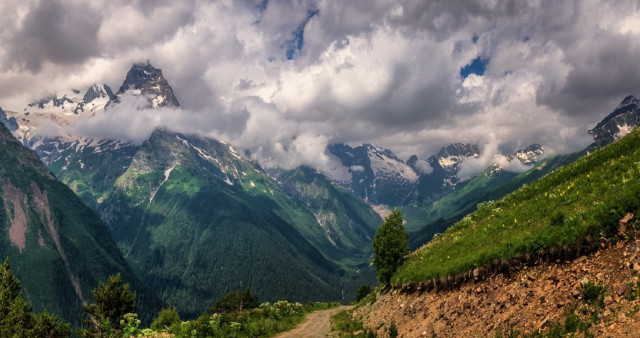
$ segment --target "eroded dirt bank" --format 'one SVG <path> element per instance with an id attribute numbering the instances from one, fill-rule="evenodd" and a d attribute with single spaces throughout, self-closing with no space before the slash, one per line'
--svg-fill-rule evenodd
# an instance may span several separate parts
<path id="1" fill-rule="evenodd" d="M 524 267 L 508 276 L 498 274 L 478 282 L 470 282 L 455 290 L 405 293 L 395 290 L 377 296 L 376 302 L 354 311 L 354 316 L 363 317 L 365 326 L 377 331 L 379 336 L 386 337 L 388 328 L 392 322 L 396 324 L 400 336 L 407 337 L 433 336 L 442 337 L 493 337 L 497 334 L 518 333 L 523 336 L 538 331 L 543 333 L 571 326 L 571 320 L 598 337 L 640 336 L 640 287 L 638 275 L 640 268 L 640 240 L 636 238 L 632 240 L 621 240 L 589 255 L 584 255 L 570 261 L 554 261 L 531 267 Z M 582 285 L 587 283 L 596 287 L 604 286 L 604 294 L 599 299 L 586 299 Z"/>

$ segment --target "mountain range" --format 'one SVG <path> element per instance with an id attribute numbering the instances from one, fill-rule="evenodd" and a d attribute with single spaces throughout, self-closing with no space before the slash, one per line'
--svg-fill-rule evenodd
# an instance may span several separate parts
<path id="1" fill-rule="evenodd" d="M 179 102 L 161 71 L 148 63 L 132 66 L 119 90 L 114 94 L 107 85 L 92 86 L 85 91 L 73 90 L 41 100 L 24 108 L 0 111 L 0 119 L 23 144 L 33 149 L 56 177 L 70 187 L 80 199 L 101 216 L 127 262 L 143 283 L 167 304 L 175 306 L 185 315 L 195 316 L 227 292 L 248 287 L 269 302 L 284 297 L 298 300 L 348 300 L 362 282 L 375 282 L 375 274 L 370 265 L 371 240 L 383 217 L 394 207 L 403 211 L 411 237 L 411 247 L 418 247 L 476 208 L 478 203 L 499 198 L 567 163 L 574 161 L 589 150 L 563 156 L 546 156 L 543 145 L 534 144 L 510 154 L 475 176 L 461 177 L 459 173 L 465 162 L 481 156 L 479 145 L 454 143 L 424 160 L 413 155 L 405 162 L 388 149 L 368 144 L 357 145 L 333 144 L 326 151 L 340 169 L 327 173 L 305 166 L 289 170 L 275 168 L 263 169 L 225 142 L 197 135 L 181 133 L 165 128 L 157 129 L 140 145 L 124 140 L 94 139 L 70 135 L 53 137 L 37 135 L 38 126 L 51 122 L 60 126 L 73 125 L 79 117 L 91 118 L 117 107 L 125 96 L 143 97 L 148 104 L 140 109 L 180 108 Z M 622 136 L 636 126 L 640 115 L 637 98 L 630 96 L 590 132 L 600 147 Z M 523 173 L 507 169 L 515 162 Z"/>
<path id="2" fill-rule="evenodd" d="M 9 258 L 15 275 L 22 281 L 24 297 L 36 311 L 49 310 L 75 325 L 80 324 L 83 317 L 82 306 L 93 302 L 92 290 L 110 275 L 121 274 L 124 281 L 128 283 L 137 294 L 137 306 L 142 319 L 148 323 L 161 307 L 162 302 L 141 283 L 126 262 L 106 226 L 95 212 L 88 207 L 65 185 L 56 179 L 35 153 L 18 142 L 4 125 L 0 123 L 0 221 L 4 230 L 0 237 L 0 251 L 4 257 Z"/>

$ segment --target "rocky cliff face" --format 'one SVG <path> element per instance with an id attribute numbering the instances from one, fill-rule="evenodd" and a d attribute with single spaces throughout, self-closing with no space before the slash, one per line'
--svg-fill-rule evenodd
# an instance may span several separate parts
<path id="1" fill-rule="evenodd" d="M 145 64 L 135 64 L 128 72 L 124 82 L 116 94 L 112 102 L 119 102 L 119 97 L 127 93 L 134 95 L 141 95 L 148 99 L 152 108 L 166 107 L 173 108 L 181 107 L 179 103 L 166 79 L 164 77 L 161 70 L 154 67 L 149 63 Z"/>
<path id="2" fill-rule="evenodd" d="M 614 141 L 624 136 L 637 127 L 640 120 L 640 100 L 629 94 L 615 109 L 615 110 L 606 117 L 591 130 L 589 132 L 594 138 L 597 144 L 601 145 L 605 145 Z"/>
<path id="3" fill-rule="evenodd" d="M 367 144 L 355 147 L 342 144 L 336 144 L 328 147 L 328 151 L 339 159 L 347 174 L 342 177 L 333 177 L 333 179 L 343 186 L 351 190 L 362 199 L 372 204 L 400 205 L 411 195 L 418 180 L 418 174 L 408 165 L 398 158 L 389 150 Z"/>

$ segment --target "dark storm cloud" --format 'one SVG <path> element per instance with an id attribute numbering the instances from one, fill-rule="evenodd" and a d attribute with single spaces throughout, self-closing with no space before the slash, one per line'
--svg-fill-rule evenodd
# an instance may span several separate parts
<path id="1" fill-rule="evenodd" d="M 91 57 L 99 55 L 101 48 L 98 43 L 97 34 L 100 24 L 100 16 L 88 7 L 71 4 L 66 4 L 58 0 L 41 1 L 27 14 L 22 23 L 22 29 L 17 32 L 10 41 L 11 57 L 13 63 L 35 72 L 41 69 L 43 62 L 50 62 L 58 64 L 81 64 Z"/>
<path id="2" fill-rule="evenodd" d="M 541 89 L 539 97 L 540 102 L 556 108 L 561 111 L 574 116 L 581 116 L 586 111 L 596 110 L 604 112 L 611 108 L 612 102 L 621 102 L 623 93 L 636 94 L 640 93 L 640 68 L 638 64 L 638 55 L 640 55 L 640 44 L 636 36 L 628 35 L 612 34 L 608 32 L 601 32 L 591 38 L 588 44 L 576 45 L 569 46 L 568 52 L 572 67 L 566 78 L 566 84 L 559 86 L 552 83 Z"/>

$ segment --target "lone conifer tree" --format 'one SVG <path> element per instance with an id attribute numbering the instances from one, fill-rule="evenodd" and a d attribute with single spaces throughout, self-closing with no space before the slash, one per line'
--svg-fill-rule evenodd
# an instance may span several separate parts
<path id="1" fill-rule="evenodd" d="M 378 272 L 378 279 L 385 284 L 389 284 L 394 273 L 403 262 L 404 258 L 409 252 L 408 242 L 409 238 L 405 231 L 402 214 L 398 210 L 394 210 L 385 220 L 384 224 L 378 229 L 373 241 L 373 263 L 374 267 Z"/>

